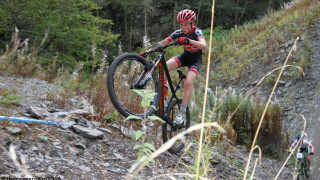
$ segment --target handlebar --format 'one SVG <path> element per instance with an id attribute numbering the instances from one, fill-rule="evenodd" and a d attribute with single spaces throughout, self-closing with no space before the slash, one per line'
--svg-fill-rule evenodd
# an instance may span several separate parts
<path id="1" fill-rule="evenodd" d="M 170 43 L 169 43 L 165 45 L 164 45 L 163 49 L 164 49 L 170 46 L 175 45 L 180 45 L 179 41 L 174 41 Z"/>
<path id="2" fill-rule="evenodd" d="M 174 45 L 178 45 L 180 44 L 179 41 L 174 41 L 165 45 L 160 44 L 156 44 L 150 47 L 150 49 L 146 51 L 142 54 L 141 55 L 141 56 L 146 57 L 151 53 L 156 52 L 163 52 L 164 49 L 170 46 Z"/>

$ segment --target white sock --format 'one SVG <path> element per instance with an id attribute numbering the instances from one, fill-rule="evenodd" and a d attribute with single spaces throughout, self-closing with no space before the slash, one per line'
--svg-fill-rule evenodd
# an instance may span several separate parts
<path id="1" fill-rule="evenodd" d="M 180 108 L 180 112 L 178 113 L 182 114 L 186 114 L 186 111 L 187 105 L 182 104 Z"/>

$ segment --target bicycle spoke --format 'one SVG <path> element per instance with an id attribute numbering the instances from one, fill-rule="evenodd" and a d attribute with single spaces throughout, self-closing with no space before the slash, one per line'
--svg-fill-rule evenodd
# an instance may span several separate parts
<path id="1" fill-rule="evenodd" d="M 122 69 L 128 69 L 129 67 L 129 62 L 131 65 L 131 70 L 128 71 L 128 73 L 124 73 L 127 71 L 123 70 L 124 71 L 118 71 L 123 73 L 114 74 L 116 75 L 118 80 L 119 81 L 115 82 L 115 87 L 114 87 L 116 95 L 118 98 L 123 107 L 125 107 L 128 111 L 138 113 L 138 114 L 143 113 L 143 107 L 139 106 L 142 99 L 139 95 L 132 91 L 132 89 L 136 89 L 134 88 L 130 89 L 130 86 L 135 83 L 135 79 L 139 77 L 139 73 L 140 74 L 144 71 L 144 66 L 140 63 L 136 61 L 125 61 L 117 68 Z M 151 88 L 153 88 L 149 86 L 144 89 Z"/>
<path id="2" fill-rule="evenodd" d="M 178 134 L 186 129 L 190 126 L 190 120 L 189 111 L 188 109 L 185 118 L 185 124 L 184 126 L 179 128 L 172 126 L 172 123 L 174 119 L 179 112 L 178 102 L 176 100 L 172 102 L 171 103 L 168 108 L 168 113 L 169 113 L 166 120 L 167 121 L 163 126 L 163 141 L 165 142 L 167 141 Z M 183 142 L 180 140 L 179 140 L 174 143 L 174 144 L 169 150 L 170 153 L 178 153 L 184 146 Z M 182 101 L 183 100 L 179 100 L 181 104 Z"/>
<path id="3" fill-rule="evenodd" d="M 111 94 L 113 102 L 115 106 L 122 115 L 127 116 L 131 114 L 142 116 L 145 110 L 141 105 L 142 97 L 132 90 L 148 90 L 153 93 L 158 91 L 156 81 L 157 81 L 154 74 L 147 79 L 145 78 L 152 67 L 144 60 L 136 56 L 128 54 L 125 54 L 119 58 L 110 70 L 113 73 L 108 73 L 108 78 L 112 79 L 108 83 L 109 94 Z M 154 112 L 150 106 L 147 110 L 149 115 Z M 143 81 L 146 84 L 142 84 Z M 155 96 L 154 99 L 158 99 Z"/>

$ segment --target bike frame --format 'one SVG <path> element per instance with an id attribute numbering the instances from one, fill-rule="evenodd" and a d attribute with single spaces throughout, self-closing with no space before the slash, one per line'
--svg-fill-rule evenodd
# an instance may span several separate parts
<path id="1" fill-rule="evenodd" d="M 307 162 L 306 155 L 306 151 L 301 152 L 303 153 L 303 155 L 302 159 L 297 159 L 300 161 L 299 164 L 300 170 L 298 171 L 302 173 L 302 175 L 304 175 L 306 170 L 307 170 Z"/>
<path id="2" fill-rule="evenodd" d="M 159 72 L 160 89 L 161 93 L 159 107 L 158 114 L 161 118 L 166 120 L 167 122 L 167 118 L 165 116 L 165 112 L 167 112 L 167 109 L 174 98 L 178 100 L 178 98 L 176 94 L 176 91 L 180 89 L 180 84 L 181 82 L 185 77 L 182 73 L 178 71 L 179 75 L 179 80 L 175 88 L 173 85 L 173 83 L 164 57 L 165 52 L 163 48 L 161 48 L 160 51 L 160 53 L 157 58 L 157 63 L 156 61 L 155 67 L 160 61 Z M 172 94 L 169 99 L 167 104 L 164 107 L 164 98 L 163 94 L 164 80 L 164 72 L 166 75 L 167 79 L 170 90 L 172 93 Z M 178 101 L 178 106 L 180 109 L 180 105 Z M 171 123 L 173 122 L 168 122 Z"/>
<path id="3" fill-rule="evenodd" d="M 148 69 L 145 69 L 139 76 L 137 80 L 131 87 L 132 88 L 143 88 L 151 77 L 157 67 L 159 64 L 159 74 L 160 90 L 161 94 L 160 98 L 158 114 L 157 115 L 163 119 L 172 126 L 172 122 L 169 122 L 167 117 L 166 116 L 165 112 L 167 112 L 167 109 L 174 98 L 175 99 L 179 100 L 176 94 L 176 91 L 180 89 L 180 85 L 182 80 L 187 78 L 186 77 L 182 72 L 178 70 L 179 78 L 178 82 L 175 88 L 173 85 L 173 83 L 164 57 L 165 51 L 164 49 L 169 46 L 174 45 L 177 43 L 175 42 L 157 48 L 159 49 L 155 50 L 160 52 L 160 53 L 155 59 L 151 61 L 153 66 L 152 67 L 150 71 L 148 73 Z M 166 75 L 170 90 L 172 93 L 166 105 L 164 105 L 163 89 L 164 85 L 164 72 Z M 180 104 L 178 100 L 178 108 L 180 109 Z M 142 78 L 145 77 L 144 79 Z M 141 83 L 139 82 L 142 81 Z"/>

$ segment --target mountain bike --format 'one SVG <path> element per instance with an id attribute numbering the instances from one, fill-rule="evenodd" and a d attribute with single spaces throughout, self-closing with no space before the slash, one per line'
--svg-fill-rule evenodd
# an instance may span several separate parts
<path id="1" fill-rule="evenodd" d="M 131 53 L 126 53 L 116 58 L 112 63 L 109 68 L 107 76 L 107 86 L 110 98 L 113 104 L 120 114 L 127 118 L 130 115 L 135 115 L 140 117 L 149 116 L 155 113 L 166 122 L 162 125 L 162 138 L 164 143 L 180 132 L 190 127 L 190 113 L 188 107 L 186 113 L 184 125 L 177 127 L 173 126 L 173 121 L 176 115 L 178 115 L 182 99 L 177 98 L 177 92 L 180 88 L 182 80 L 187 78 L 182 72 L 178 70 L 179 79 L 174 88 L 174 86 L 165 61 L 165 48 L 175 45 L 178 45 L 178 42 L 173 42 L 166 45 L 157 44 L 151 47 L 150 50 L 146 51 L 143 56 Z M 149 90 L 156 94 L 151 98 L 153 107 L 146 107 L 141 106 L 142 97 L 131 90 Z M 163 93 L 164 85 L 164 73 L 165 73 L 171 93 L 170 97 L 166 101 Z M 168 151 L 174 154 L 179 152 L 184 146 L 183 141 L 177 141 Z M 145 57 L 157 52 L 159 53 L 154 60 L 147 60 Z"/>
<path id="2" fill-rule="evenodd" d="M 310 171 L 308 162 L 306 158 L 306 154 L 308 151 L 308 147 L 304 145 L 303 144 L 300 148 L 300 150 L 297 154 L 298 163 L 297 167 L 299 168 L 299 175 L 297 176 L 297 180 L 304 180 L 305 176 L 308 178 L 310 175 Z"/>

